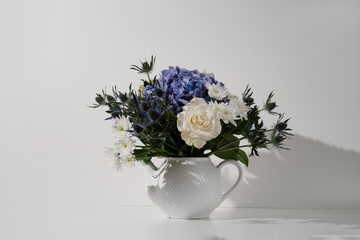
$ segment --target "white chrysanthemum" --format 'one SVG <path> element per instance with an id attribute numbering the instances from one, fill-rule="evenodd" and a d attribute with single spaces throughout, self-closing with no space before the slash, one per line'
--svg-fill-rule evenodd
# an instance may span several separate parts
<path id="1" fill-rule="evenodd" d="M 206 88 L 208 89 L 208 93 L 210 97 L 217 100 L 221 100 L 228 96 L 228 91 L 223 85 L 222 87 L 220 83 L 214 84 L 210 84 L 208 81 L 206 84 Z"/>
<path id="2" fill-rule="evenodd" d="M 218 111 L 209 104 L 207 104 L 205 100 L 201 98 L 193 98 L 188 104 L 183 107 L 183 111 L 177 115 L 177 129 L 181 132 L 181 136 L 185 143 L 190 146 L 194 145 L 198 149 L 202 148 L 206 143 L 206 142 L 215 138 L 220 134 L 222 129 L 221 124 L 219 117 Z"/>
<path id="3" fill-rule="evenodd" d="M 243 119 L 247 120 L 247 114 L 250 110 L 251 108 L 248 106 L 246 104 L 242 99 L 238 98 L 235 98 L 230 100 L 229 105 L 232 106 L 235 112 L 235 115 L 240 117 L 241 118 L 245 118 Z"/>
<path id="4" fill-rule="evenodd" d="M 118 171 L 121 170 L 122 170 L 121 163 L 121 159 L 119 155 L 119 152 L 116 151 L 112 148 L 105 148 L 105 155 L 107 159 L 110 166 L 111 166 Z"/>
<path id="5" fill-rule="evenodd" d="M 235 126 L 237 126 L 236 121 L 235 123 L 236 117 L 235 110 L 233 106 L 228 104 L 222 103 L 218 105 L 218 107 L 219 115 L 220 119 L 224 121 L 224 123 L 229 124 L 229 122 Z"/>
<path id="6" fill-rule="evenodd" d="M 130 168 L 135 166 L 135 160 L 136 162 L 135 156 L 131 154 L 126 154 L 128 155 L 122 155 L 121 158 L 121 163 L 125 166 L 129 167 Z"/>
<path id="7" fill-rule="evenodd" d="M 214 79 L 214 74 L 212 73 L 207 72 L 206 68 L 202 73 L 207 76 L 209 77 L 213 77 Z"/>
<path id="8" fill-rule="evenodd" d="M 133 138 L 131 137 L 128 137 L 124 138 L 120 138 L 115 144 L 116 149 L 119 151 L 120 155 L 125 155 L 132 154 L 135 147 L 135 143 Z"/>
<path id="9" fill-rule="evenodd" d="M 113 125 L 113 132 L 116 137 L 118 137 L 122 138 L 128 136 L 129 136 L 129 134 L 128 130 L 130 130 L 131 124 L 128 118 L 124 117 L 118 117 L 120 118 L 115 118 L 115 122 Z"/>
<path id="10" fill-rule="evenodd" d="M 228 93 L 228 96 L 227 96 L 229 100 L 235 99 L 239 97 L 238 96 L 231 93 Z"/>

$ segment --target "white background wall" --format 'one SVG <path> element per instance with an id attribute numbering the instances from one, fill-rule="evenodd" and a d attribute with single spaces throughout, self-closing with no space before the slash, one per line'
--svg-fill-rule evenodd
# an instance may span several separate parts
<path id="1" fill-rule="evenodd" d="M 253 89 L 259 105 L 273 89 L 281 110 L 293 119 L 290 123 L 296 134 L 290 143 L 291 151 L 265 153 L 260 157 L 251 159 L 245 181 L 222 206 L 269 207 L 330 207 L 349 208 L 360 207 L 360 146 L 359 142 L 360 64 L 360 1 L 111 1 L 107 0 L 67 1 L 12 1 L 0 0 L 0 10 L 0 208 L 16 208 L 29 205 L 151 205 L 145 193 L 143 167 L 139 165 L 130 171 L 117 173 L 108 166 L 103 155 L 103 147 L 112 145 L 111 123 L 102 121 L 106 116 L 104 111 L 86 108 L 93 102 L 93 98 L 103 87 L 117 85 L 120 90 L 125 90 L 131 81 L 138 84 L 139 75 L 129 69 L 130 65 L 153 54 L 157 56 L 157 72 L 171 65 L 214 72 L 217 79 L 226 83 L 233 93 L 240 94 L 248 83 Z M 235 176 L 229 168 L 225 179 L 228 185 Z M 266 118 L 269 124 L 273 120 Z"/>

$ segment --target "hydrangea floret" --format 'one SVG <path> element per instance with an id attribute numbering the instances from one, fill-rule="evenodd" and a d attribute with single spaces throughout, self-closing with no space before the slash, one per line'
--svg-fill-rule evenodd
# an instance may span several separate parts
<path id="1" fill-rule="evenodd" d="M 176 67 L 170 67 L 162 71 L 160 75 L 151 77 L 155 62 L 155 57 L 151 57 L 150 61 L 141 62 L 140 66 L 132 65 L 131 69 L 146 75 L 146 79 L 141 79 L 143 84 L 135 91 L 130 84 L 128 92 L 120 92 L 113 86 L 111 95 L 104 90 L 95 96 L 95 104 L 90 107 L 96 108 L 102 106 L 107 107 L 106 112 L 110 116 L 105 120 L 114 120 L 113 131 L 115 138 L 114 148 L 106 148 L 105 153 L 111 165 L 117 170 L 121 170 L 123 166 L 133 167 L 136 161 L 141 161 L 156 169 L 151 160 L 154 157 L 205 157 L 213 155 L 226 160 L 237 160 L 248 166 L 248 156 L 259 155 L 258 150 L 264 148 L 268 149 L 270 145 L 282 149 L 287 149 L 284 145 L 284 141 L 292 135 L 288 123 L 289 119 L 284 119 L 284 114 L 276 112 L 278 105 L 273 100 L 274 92 L 270 93 L 261 110 L 254 102 L 252 90 L 247 86 L 240 97 L 228 91 L 223 83 L 215 79 L 214 74 Z M 269 128 L 265 127 L 260 115 L 261 112 L 266 112 L 277 117 L 277 121 Z M 249 154 L 245 154 L 244 148 L 249 148 Z"/>

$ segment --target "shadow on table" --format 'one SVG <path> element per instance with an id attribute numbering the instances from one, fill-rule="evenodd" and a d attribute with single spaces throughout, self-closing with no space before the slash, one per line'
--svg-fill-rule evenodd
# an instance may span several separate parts
<path id="1" fill-rule="evenodd" d="M 235 209 L 227 208 L 220 208 L 215 211 L 209 220 L 209 221 L 220 222 L 230 222 L 235 224 L 237 223 L 254 225 L 252 224 L 281 224 L 286 222 L 290 222 L 298 224 L 309 224 L 314 225 L 324 223 L 328 224 L 341 225 L 346 229 L 360 229 L 360 209 L 342 209 L 300 209 L 261 209 L 239 208 Z"/>
<path id="2" fill-rule="evenodd" d="M 203 239 L 206 240 L 228 240 L 225 238 L 220 237 L 216 236 L 214 236 L 212 237 Z"/>

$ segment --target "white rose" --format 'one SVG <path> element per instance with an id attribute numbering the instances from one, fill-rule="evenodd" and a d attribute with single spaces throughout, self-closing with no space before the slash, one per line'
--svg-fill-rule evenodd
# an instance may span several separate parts
<path id="1" fill-rule="evenodd" d="M 215 138 L 220 134 L 222 129 L 219 116 L 218 111 L 206 103 L 205 99 L 199 98 L 193 98 L 187 105 L 183 107 L 183 111 L 177 115 L 177 125 L 178 129 L 181 133 L 182 139 L 190 146 L 194 145 L 198 149 L 202 148 L 206 143 L 206 142 Z"/>

